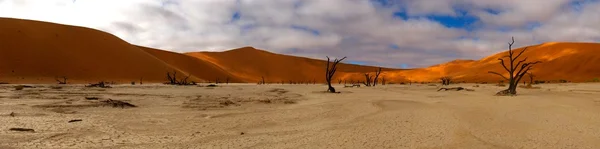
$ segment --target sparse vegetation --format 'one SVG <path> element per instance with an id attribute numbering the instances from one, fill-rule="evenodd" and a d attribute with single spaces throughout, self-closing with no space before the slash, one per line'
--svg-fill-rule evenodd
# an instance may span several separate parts
<path id="1" fill-rule="evenodd" d="M 57 77 L 55 77 L 55 79 L 58 83 L 59 84 L 67 84 L 67 79 L 69 79 L 65 76 L 61 77 L 62 80 L 61 80 Z"/>
<path id="2" fill-rule="evenodd" d="M 337 64 L 346 58 L 347 57 L 340 58 L 342 59 L 338 59 L 336 58 L 333 62 L 333 63 L 330 68 L 330 59 L 327 55 L 327 59 L 326 76 L 326 81 L 328 85 L 328 91 L 332 93 L 336 93 L 335 87 L 331 86 L 331 82 L 334 75 L 337 70 Z"/>
<path id="3" fill-rule="evenodd" d="M 533 84 L 534 83 L 534 79 L 535 75 L 532 75 L 534 74 L 530 72 L 528 73 L 527 73 L 530 79 L 530 83 L 528 84 Z"/>
<path id="4" fill-rule="evenodd" d="M 179 79 L 177 77 L 177 73 L 175 70 L 172 75 L 170 72 L 167 72 L 166 76 L 167 82 L 164 84 L 173 85 L 196 85 L 196 82 L 192 81 L 193 82 L 188 82 L 188 78 L 189 78 L 191 74 L 182 79 L 177 80 Z"/>
<path id="5" fill-rule="evenodd" d="M 261 81 L 258 82 L 259 85 L 263 85 L 266 84 L 264 76 L 261 76 Z"/>
<path id="6" fill-rule="evenodd" d="M 378 82 L 379 77 L 382 71 L 381 67 L 380 69 L 379 67 L 377 71 L 376 70 L 375 78 L 374 78 L 372 86 L 376 86 Z"/>
<path id="7" fill-rule="evenodd" d="M 526 46 L 521 52 L 516 55 L 512 49 L 512 47 L 515 41 L 513 36 L 512 41 L 513 42 L 507 43 L 509 44 L 509 48 L 508 55 L 502 57 L 498 59 L 503 68 L 509 73 L 509 77 L 506 77 L 498 72 L 490 71 L 487 73 L 495 74 L 509 81 L 509 85 L 508 89 L 499 92 L 495 95 L 516 95 L 517 93 L 516 89 L 518 84 L 524 75 L 530 70 L 531 70 L 532 66 L 536 64 L 541 63 L 541 61 L 529 62 L 525 62 L 527 61 L 527 57 L 522 60 L 518 61 L 515 65 L 516 60 L 527 50 Z M 508 68 L 505 64 L 504 58 L 508 58 L 509 62 L 509 66 Z"/>
<path id="8" fill-rule="evenodd" d="M 446 76 L 442 77 L 440 79 L 442 82 L 441 81 L 442 85 L 450 85 L 451 78 L 449 76 Z"/>
<path id="9" fill-rule="evenodd" d="M 366 86 L 371 86 L 372 76 L 368 73 L 363 74 L 365 75 L 365 81 L 362 83 Z"/>

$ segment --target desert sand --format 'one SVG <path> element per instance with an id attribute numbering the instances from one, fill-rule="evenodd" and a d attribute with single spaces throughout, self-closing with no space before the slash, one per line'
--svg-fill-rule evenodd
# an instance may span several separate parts
<path id="1" fill-rule="evenodd" d="M 15 90 L 12 85 L 0 85 L 0 148 L 202 148 L 478 148 L 597 148 L 600 143 L 600 84 L 596 83 L 539 84 L 540 89 L 519 89 L 519 96 L 510 97 L 492 96 L 495 92 L 506 88 L 488 84 L 479 84 L 479 88 L 471 84 L 451 84 L 472 89 L 476 91 L 437 91 L 438 86 L 432 84 L 390 85 L 372 87 L 346 88 L 336 84 L 340 94 L 324 93 L 326 85 L 292 85 L 220 84 L 216 87 L 192 86 L 170 86 L 158 84 L 130 85 L 117 85 L 107 89 L 86 88 L 81 85 L 61 85 L 36 85 L 32 88 Z M 126 101 L 139 107 L 130 108 L 102 106 L 98 103 L 109 98 Z M 14 127 L 31 128 L 34 132 L 9 131 Z M 84 97 L 98 97 L 98 100 L 88 100 Z M 69 123 L 74 118 L 83 121 Z"/>

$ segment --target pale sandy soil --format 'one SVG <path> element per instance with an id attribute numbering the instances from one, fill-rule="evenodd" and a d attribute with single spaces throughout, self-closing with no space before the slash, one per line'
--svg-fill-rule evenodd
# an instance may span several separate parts
<path id="1" fill-rule="evenodd" d="M 122 85 L 107 89 L 91 89 L 76 85 L 66 86 L 62 89 L 50 89 L 51 85 L 39 85 L 16 92 L 11 85 L 0 85 L 0 148 L 214 148 L 427 148 L 573 148 L 580 149 L 600 147 L 600 84 L 553 84 L 541 85 L 542 89 L 519 89 L 521 95 L 516 97 L 498 97 L 492 95 L 502 88 L 488 84 L 475 87 L 471 84 L 452 85 L 472 88 L 477 91 L 436 91 L 438 87 L 423 85 L 394 85 L 354 88 L 337 88 L 342 94 L 324 94 L 325 85 L 277 85 L 231 84 L 213 88 L 190 86 L 145 85 L 141 86 Z M 109 98 L 127 101 L 140 107 L 134 108 L 118 108 L 98 106 L 98 101 L 87 100 L 83 97 L 100 97 L 100 101 Z M 34 128 L 36 132 L 22 132 L 8 131 L 12 127 Z M 73 119 L 82 119 L 81 122 L 67 123 Z M 234 105 L 226 105 L 230 100 Z"/>

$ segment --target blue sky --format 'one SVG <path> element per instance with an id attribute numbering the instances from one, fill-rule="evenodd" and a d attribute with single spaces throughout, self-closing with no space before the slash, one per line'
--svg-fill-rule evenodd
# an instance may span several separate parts
<path id="1" fill-rule="evenodd" d="M 515 46 L 523 46 L 558 41 L 581 42 L 600 42 L 600 0 L 411 0 L 276 0 L 131 0 L 115 3 L 111 1 L 81 0 L 0 0 L 0 17 L 22 18 L 95 28 L 115 35 L 130 43 L 178 52 L 209 51 L 222 51 L 244 46 L 251 46 L 273 52 L 322 59 L 326 56 L 335 57 L 348 56 L 348 62 L 360 64 L 402 68 L 424 67 L 459 59 L 479 59 L 492 54 L 506 50 L 508 40 L 514 36 L 517 41 Z"/>

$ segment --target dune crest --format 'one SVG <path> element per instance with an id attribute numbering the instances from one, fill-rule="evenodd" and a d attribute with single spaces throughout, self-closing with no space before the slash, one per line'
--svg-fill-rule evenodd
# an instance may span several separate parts
<path id="1" fill-rule="evenodd" d="M 326 61 L 322 60 L 278 54 L 248 46 L 221 52 L 201 52 L 177 53 L 133 45 L 113 35 L 94 29 L 37 21 L 7 18 L 0 18 L 0 76 L 0 82 L 17 83 L 56 83 L 55 77 L 68 77 L 70 83 L 86 83 L 102 81 L 125 83 L 142 79 L 146 82 L 165 82 L 166 73 L 176 71 L 182 77 L 189 75 L 190 81 L 203 82 L 214 82 L 218 80 L 224 83 L 228 78 L 230 82 L 255 83 L 264 78 L 267 83 L 323 83 Z M 566 80 L 576 82 L 589 81 L 600 77 L 600 67 L 596 67 L 600 62 L 600 43 L 549 42 L 538 45 L 528 46 L 528 51 L 523 54 L 522 58 L 527 57 L 529 61 L 543 61 L 532 70 L 538 80 Z M 383 68 L 382 76 L 389 82 L 437 82 L 440 77 L 448 76 L 459 82 L 498 82 L 503 78 L 487 73 L 489 71 L 504 72 L 497 59 L 508 53 L 504 51 L 479 60 L 456 60 L 424 68 L 408 69 Z M 348 64 L 341 62 L 333 80 L 349 83 L 363 81 L 365 72 L 373 74 L 379 67 Z M 524 48 L 516 48 L 515 52 L 520 52 Z"/>

